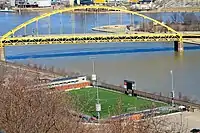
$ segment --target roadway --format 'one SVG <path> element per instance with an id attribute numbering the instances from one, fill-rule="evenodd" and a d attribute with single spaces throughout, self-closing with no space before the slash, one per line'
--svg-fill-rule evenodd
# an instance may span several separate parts
<path id="1" fill-rule="evenodd" d="M 186 31 L 185 32 L 181 32 L 183 35 L 184 40 L 183 38 L 184 43 L 187 43 L 196 45 L 200 45 L 200 38 L 199 40 L 200 36 L 200 32 L 198 31 Z M 192 36 L 196 38 L 191 38 L 189 37 L 193 37 Z M 184 37 L 185 35 L 185 39 Z"/>
<path id="2" fill-rule="evenodd" d="M 168 122 L 168 123 L 174 123 L 173 126 L 180 127 L 178 126 L 182 126 L 184 130 L 186 130 L 188 133 L 191 129 L 196 128 L 200 128 L 200 112 L 198 111 L 194 112 L 180 112 L 166 115 L 162 116 L 155 117 L 157 118 L 161 118 L 159 117 L 163 118 L 164 117 Z M 169 128 L 172 128 L 171 125 L 169 124 L 170 126 Z"/>
<path id="3" fill-rule="evenodd" d="M 8 62 L 0 61 L 0 65 L 2 68 L 2 70 L 12 71 L 16 71 L 20 70 L 20 72 L 26 74 L 28 78 L 29 77 L 37 77 L 35 76 L 39 77 L 38 76 L 43 79 L 47 79 L 50 80 L 60 77 L 64 77 L 61 74 L 50 72 L 46 70 L 41 70 L 32 68 L 25 65 L 22 65 L 14 63 Z"/>
<path id="4" fill-rule="evenodd" d="M 17 36 L 8 38 L 4 41 L 3 42 L 6 46 L 11 45 L 27 45 L 48 44 L 64 44 L 81 43 L 79 44 L 88 43 L 97 43 L 104 42 L 102 43 L 111 42 L 155 42 L 178 41 L 179 38 L 177 34 L 168 32 L 163 34 L 158 32 L 153 33 L 147 32 L 139 32 L 135 31 L 129 32 L 126 35 L 123 30 L 122 32 L 112 33 L 103 32 L 99 33 L 92 33 L 72 34 L 53 34 L 45 35 L 47 34 L 41 35 L 37 35 Z M 200 40 L 197 38 L 200 38 L 200 32 L 196 31 L 187 31 L 185 32 L 180 32 L 183 36 L 184 42 L 194 44 L 200 44 Z"/>
<path id="5" fill-rule="evenodd" d="M 96 36 L 103 35 L 101 36 L 112 35 L 125 34 L 124 31 L 125 30 L 119 30 L 122 32 L 113 32 L 115 31 L 111 32 L 106 30 L 105 31 L 101 31 L 97 33 L 84 33 L 72 34 L 74 33 L 70 34 L 46 34 L 34 35 L 18 36 L 10 37 L 13 38 L 29 37 L 45 37 L 49 36 L 53 37 L 68 36 L 94 36 L 92 35 Z M 197 35 L 195 36 L 200 36 L 200 31 L 181 31 L 180 33 L 184 34 L 182 35 L 185 36 L 192 36 Z M 153 32 L 155 33 L 150 32 L 136 31 L 132 31 L 130 32 L 129 30 L 128 34 L 139 34 L 137 35 L 147 34 L 152 35 L 156 34 L 160 34 L 163 32 Z M 98 27 L 96 27 L 92 29 L 99 31 L 99 28 L 102 29 L 104 28 Z M 121 28 L 121 27 L 123 28 L 127 26 L 124 25 L 116 25 Z M 168 33 L 162 33 L 165 34 L 171 34 L 171 32 L 166 32 Z M 103 27 L 107 27 L 108 26 L 101 26 Z M 2 37 L 1 35 L 0 38 Z M 110 28 L 106 28 L 108 29 Z"/>

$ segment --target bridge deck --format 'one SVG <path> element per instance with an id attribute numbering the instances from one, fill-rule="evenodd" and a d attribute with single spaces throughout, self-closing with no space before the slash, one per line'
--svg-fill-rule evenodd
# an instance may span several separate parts
<path id="1" fill-rule="evenodd" d="M 92 43 L 96 43 L 117 42 L 161 42 L 178 41 L 179 39 L 179 35 L 171 33 L 145 33 L 141 34 L 141 33 L 130 34 L 118 33 L 119 34 L 113 33 L 106 34 L 104 33 L 91 33 L 89 34 L 75 34 L 55 35 L 46 35 L 34 36 L 18 37 L 14 37 L 8 38 L 2 42 L 5 46 L 14 45 L 28 45 L 47 44 L 79 44 Z"/>
<path id="2" fill-rule="evenodd" d="M 134 33 L 126 33 L 128 34 L 122 33 L 95 33 L 75 34 L 62 34 L 40 35 L 38 36 L 34 35 L 30 35 L 23 37 L 24 36 L 12 37 L 8 38 L 2 42 L 4 46 L 23 45 L 30 45 L 49 44 L 78 44 L 97 43 L 116 42 L 168 42 L 177 41 L 179 40 L 179 36 L 177 34 L 173 33 L 156 33 L 140 32 L 136 32 Z M 183 39 L 196 38 L 200 38 L 200 32 L 196 31 L 198 32 L 182 32 L 183 38 Z"/>

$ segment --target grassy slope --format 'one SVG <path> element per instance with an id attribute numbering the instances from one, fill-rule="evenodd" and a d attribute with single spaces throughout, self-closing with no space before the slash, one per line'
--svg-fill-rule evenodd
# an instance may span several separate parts
<path id="1" fill-rule="evenodd" d="M 115 115 L 127 112 L 135 111 L 135 106 L 137 111 L 146 109 L 152 107 L 152 105 L 157 106 L 161 106 L 165 105 L 163 103 L 155 102 L 148 100 L 143 99 L 141 98 L 128 96 L 124 94 L 106 90 L 104 89 L 99 89 L 99 94 L 100 102 L 102 106 L 101 117 L 106 117 L 110 115 Z M 83 88 L 85 89 L 73 90 L 68 93 L 70 93 L 74 95 L 79 101 L 78 105 L 83 112 L 89 115 L 96 115 L 95 109 L 96 97 L 96 88 Z"/>

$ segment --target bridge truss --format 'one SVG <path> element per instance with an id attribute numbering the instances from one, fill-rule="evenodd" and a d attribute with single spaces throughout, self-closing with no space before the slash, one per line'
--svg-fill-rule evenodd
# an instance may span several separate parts
<path id="1" fill-rule="evenodd" d="M 19 45 L 28 45 L 47 44 L 78 44 L 97 43 L 102 43 L 121 42 L 171 42 L 179 40 L 179 36 L 176 34 L 148 34 L 150 35 L 142 34 L 116 34 L 118 35 L 112 34 L 102 34 L 88 35 L 86 34 L 73 37 L 75 36 L 71 35 L 54 36 L 42 37 L 22 37 L 10 38 L 3 41 L 3 45 L 4 44 L 7 46 L 12 45 L 10 46 Z"/>

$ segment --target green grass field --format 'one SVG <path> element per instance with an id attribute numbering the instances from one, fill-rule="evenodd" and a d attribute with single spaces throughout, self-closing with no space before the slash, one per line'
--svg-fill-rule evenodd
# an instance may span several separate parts
<path id="1" fill-rule="evenodd" d="M 126 95 L 125 94 L 112 91 L 104 89 L 99 89 L 99 95 L 101 106 L 101 119 L 102 117 L 104 118 L 109 116 L 116 115 L 123 113 L 131 112 L 135 111 L 139 111 L 150 108 L 155 107 L 165 106 L 166 104 L 149 100 L 144 99 L 139 97 L 134 97 Z M 72 94 L 76 100 L 76 103 L 80 110 L 84 113 L 90 115 L 96 115 L 95 107 L 96 99 L 96 88 L 84 88 L 82 89 L 69 91 L 68 93 Z"/>

